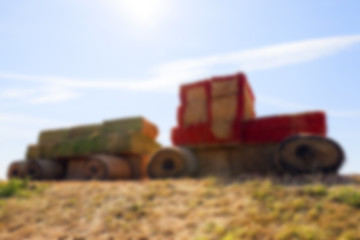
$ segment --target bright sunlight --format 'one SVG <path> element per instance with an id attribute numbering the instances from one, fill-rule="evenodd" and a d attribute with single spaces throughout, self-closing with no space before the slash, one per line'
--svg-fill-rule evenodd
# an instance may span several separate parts
<path id="1" fill-rule="evenodd" d="M 168 15 L 171 7 L 171 1 L 167 0 L 120 0 L 116 1 L 112 1 L 119 7 L 121 12 L 125 18 L 133 24 L 138 26 L 145 27 L 157 26 L 162 19 Z"/>

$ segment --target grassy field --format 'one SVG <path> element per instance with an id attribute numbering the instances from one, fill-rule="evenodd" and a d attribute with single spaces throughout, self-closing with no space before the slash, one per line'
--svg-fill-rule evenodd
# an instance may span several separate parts
<path id="1" fill-rule="evenodd" d="M 319 176 L 297 179 L 292 178 L 272 179 L 265 179 L 246 177 L 234 180 L 221 180 L 214 178 L 132 182 L 71 182 L 49 183 L 31 183 L 20 181 L 4 182 L 0 184 L 0 239 L 71 239 L 75 240 L 94 239 L 134 239 L 138 240 L 159 239 L 181 239 L 200 240 L 215 239 L 230 240 L 239 239 L 284 240 L 288 239 L 327 240 L 335 239 L 344 240 L 360 240 L 360 182 L 355 178 L 324 178 Z"/>

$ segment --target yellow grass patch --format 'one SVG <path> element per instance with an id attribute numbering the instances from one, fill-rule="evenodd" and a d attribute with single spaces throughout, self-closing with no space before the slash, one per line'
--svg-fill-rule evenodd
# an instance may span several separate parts
<path id="1" fill-rule="evenodd" d="M 218 239 L 226 240 L 241 239 L 272 239 L 276 240 L 291 239 L 359 239 L 360 207 L 357 202 L 360 186 L 357 182 L 346 184 L 330 184 L 316 180 L 302 184 L 295 182 L 288 184 L 271 179 L 237 180 L 224 181 L 214 178 L 191 179 L 131 182 L 71 182 L 49 183 L 45 189 L 25 197 L 16 196 L 0 199 L 0 239 L 143 239 L 195 239 L 199 240 Z M 36 187 L 44 183 L 35 183 Z"/>

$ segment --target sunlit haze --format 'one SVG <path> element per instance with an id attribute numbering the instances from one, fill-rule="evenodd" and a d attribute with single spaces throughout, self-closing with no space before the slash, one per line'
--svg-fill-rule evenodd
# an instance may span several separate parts
<path id="1" fill-rule="evenodd" d="M 40 130 L 101 122 L 105 120 L 133 116 L 143 116 L 156 124 L 160 130 L 158 141 L 165 145 L 170 145 L 170 129 L 177 124 L 176 110 L 179 105 L 178 89 L 181 84 L 207 78 L 216 75 L 231 74 L 241 71 L 246 73 L 256 96 L 256 111 L 258 116 L 293 113 L 316 110 L 327 111 L 328 134 L 345 148 L 347 160 L 340 172 L 347 173 L 360 173 L 360 150 L 358 142 L 360 138 L 360 97 L 359 92 L 360 64 L 360 32 L 359 23 L 360 1 L 342 1 L 234 0 L 223 1 L 209 0 L 56 0 L 39 0 L 33 1 L 19 0 L 15 1 L 0 1 L 0 150 L 2 159 L 0 163 L 0 178 L 4 178 L 9 163 L 16 159 L 23 159 L 28 144 L 35 143 Z"/>
<path id="2" fill-rule="evenodd" d="M 170 15 L 172 10 L 172 1 L 164 0 L 111 0 L 110 2 L 113 7 L 118 9 L 119 13 L 128 23 L 133 25 L 138 28 L 156 27 L 162 21 L 166 21 L 166 17 Z"/>

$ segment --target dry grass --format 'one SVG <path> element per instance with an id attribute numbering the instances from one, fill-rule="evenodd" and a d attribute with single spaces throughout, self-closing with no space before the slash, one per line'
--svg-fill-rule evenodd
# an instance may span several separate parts
<path id="1" fill-rule="evenodd" d="M 360 239 L 360 183 L 343 178 L 327 179 L 313 177 L 300 181 L 296 179 L 263 179 L 257 178 L 249 180 L 242 179 L 222 181 L 212 178 L 197 180 L 193 179 L 135 182 L 74 182 L 46 183 L 46 189 L 43 183 L 36 183 L 35 189 L 44 189 L 33 194 L 17 195 L 13 197 L 0 199 L 0 239 L 71 239 L 75 240 L 94 239 L 134 239 L 138 240 L 155 239 L 190 239 L 198 240 L 217 239 L 230 240 L 237 239 L 282 240 L 293 239 L 322 240 L 335 239 L 344 240 Z"/>

